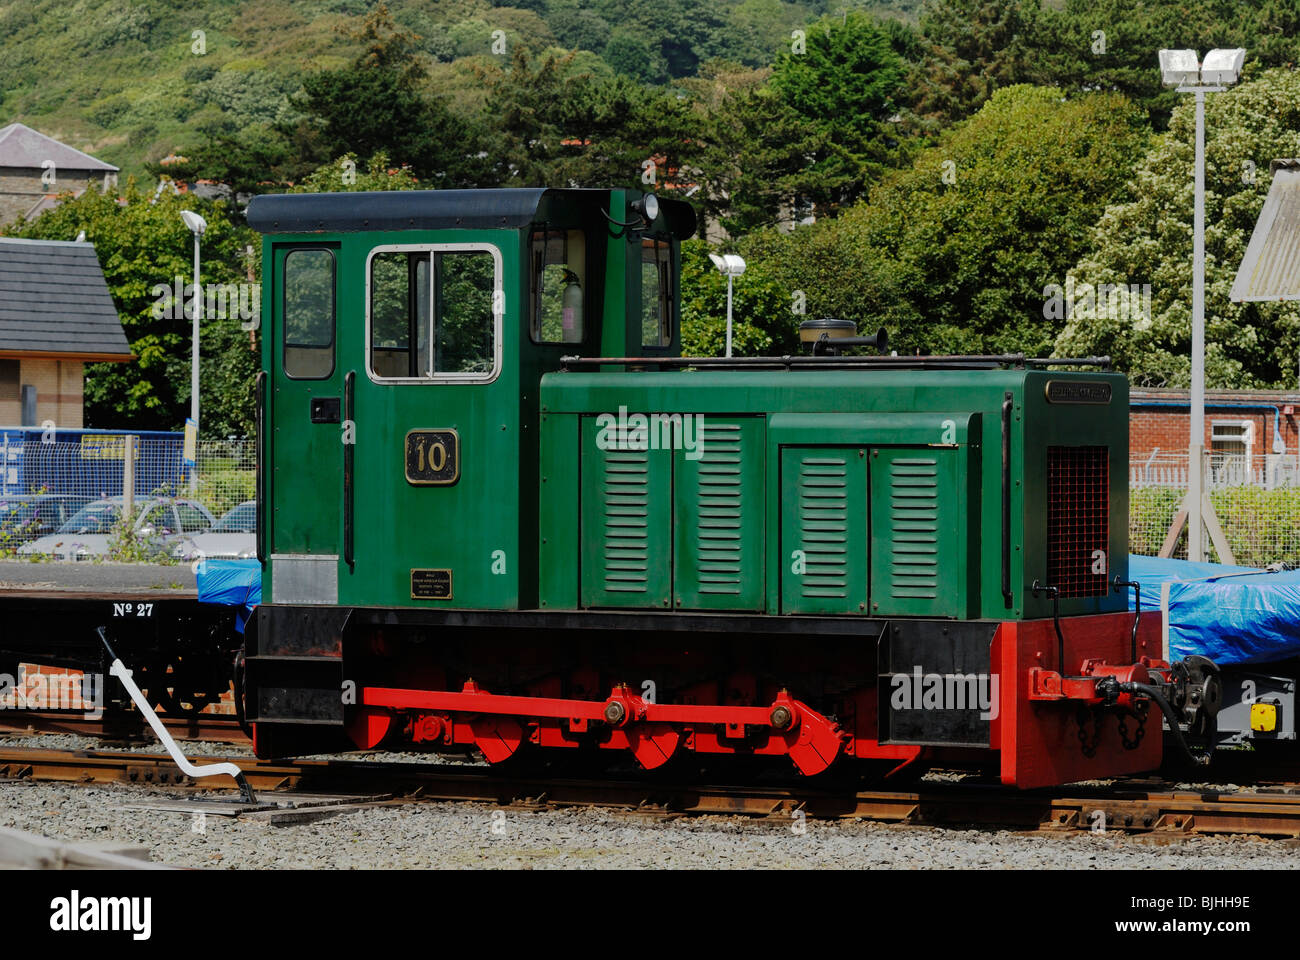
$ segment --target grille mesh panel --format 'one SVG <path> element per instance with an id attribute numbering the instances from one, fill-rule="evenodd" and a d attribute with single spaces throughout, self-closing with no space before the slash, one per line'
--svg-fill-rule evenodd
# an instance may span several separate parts
<path id="1" fill-rule="evenodd" d="M 1048 447 L 1048 584 L 1059 587 L 1061 597 L 1103 596 L 1108 592 L 1109 546 L 1109 449 L 1101 446 Z"/>

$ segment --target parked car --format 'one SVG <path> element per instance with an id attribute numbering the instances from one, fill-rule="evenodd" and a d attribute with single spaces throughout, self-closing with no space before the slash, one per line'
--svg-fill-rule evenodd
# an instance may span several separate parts
<path id="1" fill-rule="evenodd" d="M 256 501 L 249 500 L 237 505 L 220 518 L 210 531 L 186 538 L 175 547 L 174 556 L 184 560 L 222 558 L 220 559 L 256 557 L 256 532 L 257 512 Z"/>
<path id="2" fill-rule="evenodd" d="M 33 494 L 0 497 L 0 549 L 14 549 L 29 541 L 56 531 L 74 514 L 93 499 L 89 497 L 55 494 Z"/>
<path id="3" fill-rule="evenodd" d="M 87 560 L 107 555 L 114 530 L 122 517 L 123 503 L 121 496 L 90 502 L 71 517 L 54 533 L 24 544 L 18 551 L 19 556 L 45 555 L 60 560 Z M 147 554 L 165 556 L 181 538 L 205 531 L 215 522 L 211 513 L 199 503 L 186 499 L 156 498 L 140 498 L 135 501 L 133 525 L 135 535 Z"/>

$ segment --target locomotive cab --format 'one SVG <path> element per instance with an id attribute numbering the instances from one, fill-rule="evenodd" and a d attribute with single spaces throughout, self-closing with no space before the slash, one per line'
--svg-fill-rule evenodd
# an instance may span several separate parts
<path id="1" fill-rule="evenodd" d="M 537 467 L 538 381 L 568 353 L 620 356 L 667 355 L 679 350 L 677 280 L 680 241 L 694 230 L 694 216 L 687 204 L 625 191 L 519 189 L 263 196 L 249 204 L 248 223 L 265 235 L 264 376 L 259 399 L 264 472 L 259 485 L 259 556 L 266 562 L 265 595 L 271 603 L 392 605 L 450 601 L 473 608 L 517 609 L 536 605 L 537 509 Z"/>

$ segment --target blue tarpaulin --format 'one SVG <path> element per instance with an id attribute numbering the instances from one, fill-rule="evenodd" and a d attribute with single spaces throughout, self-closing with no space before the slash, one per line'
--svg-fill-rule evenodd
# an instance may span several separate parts
<path id="1" fill-rule="evenodd" d="M 196 577 L 199 601 L 242 608 L 237 618 L 237 629 L 242 634 L 248 617 L 261 598 L 261 563 L 255 559 L 213 559 L 200 562 L 196 569 Z"/>
<path id="2" fill-rule="evenodd" d="M 1271 662 L 1300 655 L 1300 570 L 1272 572 L 1246 567 L 1129 555 L 1129 577 L 1141 584 L 1142 610 L 1161 610 L 1161 584 L 1169 581 L 1169 656 L 1175 660 L 1194 653 L 1206 656 L 1221 665 Z M 1134 599 L 1130 591 L 1129 606 L 1134 609 Z"/>

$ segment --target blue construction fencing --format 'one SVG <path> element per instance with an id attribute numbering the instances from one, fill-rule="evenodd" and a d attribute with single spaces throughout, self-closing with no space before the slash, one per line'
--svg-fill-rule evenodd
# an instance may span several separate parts
<path id="1" fill-rule="evenodd" d="M 0 428 L 0 495 L 58 494 L 96 498 L 120 496 L 124 493 L 127 435 L 136 435 L 134 494 L 141 497 L 161 492 L 176 492 L 189 483 L 191 469 L 183 461 L 183 435 L 178 432 L 71 429 L 44 430 L 32 427 Z"/>
<path id="2" fill-rule="evenodd" d="M 0 507 L 7 499 L 57 498 L 65 508 L 93 500 L 122 497 L 124 493 L 127 436 L 136 436 L 134 459 L 134 497 L 177 496 L 196 499 L 218 518 L 237 504 L 254 499 L 255 441 L 244 439 L 198 442 L 194 466 L 185 463 L 182 432 L 73 429 L 0 428 Z"/>

